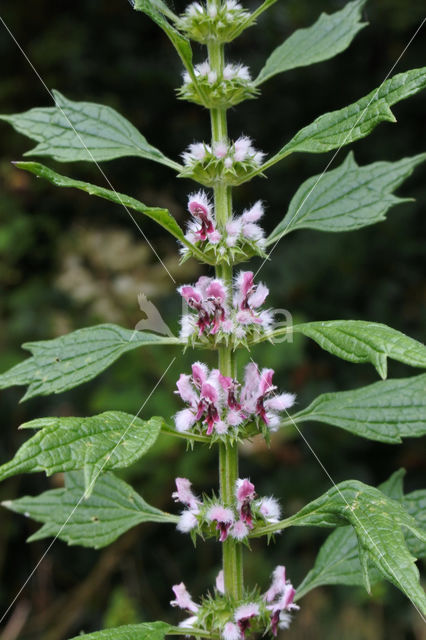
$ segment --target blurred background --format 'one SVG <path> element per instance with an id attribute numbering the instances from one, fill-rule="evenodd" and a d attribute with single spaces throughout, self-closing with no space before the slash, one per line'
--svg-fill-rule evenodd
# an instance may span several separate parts
<path id="1" fill-rule="evenodd" d="M 143 229 L 175 279 L 174 284 L 122 208 L 75 191 L 58 189 L 17 170 L 9 163 L 31 147 L 31 142 L 0 122 L 0 372 L 23 359 L 22 342 L 51 338 L 87 325 L 110 321 L 132 329 L 141 317 L 136 295 L 142 291 L 154 302 L 174 332 L 181 304 L 175 286 L 196 279 L 202 270 L 193 260 L 179 267 L 175 244 L 153 224 L 143 219 Z M 2 0 L 0 14 L 49 88 L 56 88 L 70 98 L 109 104 L 134 123 L 155 147 L 175 159 L 190 142 L 208 138 L 208 116 L 201 108 L 175 100 L 174 91 L 180 82 L 181 67 L 165 37 L 145 16 L 134 12 L 125 0 L 35 1 L 30 3 Z M 113 546 L 97 551 L 55 543 L 21 593 L 2 631 L 1 640 L 61 640 L 106 626 L 159 619 L 177 623 L 180 615 L 170 607 L 171 585 L 184 580 L 195 599 L 211 586 L 219 567 L 219 545 L 211 542 L 193 549 L 189 539 L 166 525 L 142 525 L 124 535 Z M 299 230 L 280 243 L 260 274 L 271 290 L 270 305 L 290 310 L 295 320 L 362 319 L 383 322 L 420 340 L 424 339 L 426 287 L 425 271 L 426 203 L 425 167 L 421 165 L 397 193 L 417 199 L 390 211 L 387 222 L 353 233 L 337 235 Z M 363 14 L 370 23 L 345 53 L 327 62 L 278 76 L 265 83 L 260 100 L 244 103 L 229 113 L 230 136 L 252 135 L 257 147 L 271 153 L 319 114 L 346 105 L 367 93 L 382 81 L 423 19 L 425 10 L 417 0 L 370 0 Z M 89 415 L 115 408 L 135 414 L 175 354 L 178 358 L 144 410 L 144 416 L 171 416 L 179 407 L 172 391 L 179 372 L 189 369 L 192 355 L 161 348 L 128 353 L 93 382 L 57 396 L 36 398 L 19 405 L 23 387 L 0 392 L 2 423 L 0 462 L 10 459 L 24 439 L 17 426 L 27 420 L 44 415 Z M 285 637 L 289 640 L 324 638 L 331 640 L 418 640 L 426 637 L 421 618 L 397 590 L 384 583 L 375 587 L 371 599 L 362 588 L 326 587 L 308 594 Z M 425 469 L 425 451 L 417 439 L 397 446 L 372 443 L 325 425 L 304 425 L 302 431 L 336 483 L 352 477 L 376 486 L 399 467 L 406 467 L 406 491 L 420 488 Z M 250 476 L 260 494 L 275 494 L 289 515 L 330 487 L 330 482 L 302 440 L 290 432 L 276 435 L 270 452 L 257 440 L 241 451 L 241 476 Z M 322 392 L 355 388 L 378 380 L 373 367 L 342 362 L 300 338 L 293 343 L 256 349 L 255 359 L 276 369 L 278 387 L 296 393 L 300 409 Z M 170 497 L 175 476 L 189 476 L 200 493 L 216 485 L 216 452 L 197 447 L 191 454 L 174 439 L 162 437 L 148 455 L 124 474 L 151 504 L 175 511 Z M 268 53 L 295 29 L 310 25 L 322 10 L 333 12 L 345 4 L 339 0 L 280 0 L 228 50 L 228 57 L 248 64 L 255 76 Z M 102 165 L 114 188 L 133 195 L 149 205 L 167 206 L 184 225 L 186 196 L 195 185 L 175 179 L 170 168 L 129 157 Z M 245 555 L 247 584 L 267 587 L 273 566 L 283 563 L 296 586 L 313 564 L 316 552 L 329 532 L 317 529 L 291 529 L 269 547 L 260 540 Z M 399 159 L 426 149 L 425 93 L 394 107 L 399 125 L 381 124 L 371 136 L 353 146 L 358 163 Z M 236 212 L 260 197 L 267 205 L 265 225 L 270 231 L 285 213 L 289 201 L 303 180 L 323 170 L 330 156 L 297 154 L 272 169 L 266 179 L 256 179 L 235 192 Z M 0 601 L 3 614 L 50 542 L 24 543 L 39 525 L 2 509 L 0 520 Z M 0 23 L 0 113 L 13 113 L 51 104 L 48 94 L 5 28 Z M 61 484 L 62 479 L 35 474 L 11 479 L 0 486 L 1 500 L 38 493 Z M 425 26 L 398 63 L 395 73 L 426 64 Z M 57 165 L 48 159 L 47 164 L 68 175 L 106 186 L 97 168 L 87 163 Z M 389 376 L 400 377 L 419 373 L 391 361 Z M 203 60 L 203 50 L 195 46 L 196 61 Z M 348 151 L 342 150 L 333 166 L 340 164 Z"/>

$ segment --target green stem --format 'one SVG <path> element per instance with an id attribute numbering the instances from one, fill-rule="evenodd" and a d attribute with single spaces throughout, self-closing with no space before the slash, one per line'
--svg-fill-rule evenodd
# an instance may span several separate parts
<path id="1" fill-rule="evenodd" d="M 229 537 L 222 544 L 224 580 L 225 592 L 237 599 L 241 599 L 243 592 L 243 578 L 242 545 Z M 235 485 L 238 477 L 238 448 L 236 444 L 232 446 L 228 443 L 220 443 L 219 448 L 219 473 L 221 502 L 226 506 L 231 506 L 234 502 Z M 214 202 L 216 222 L 220 232 L 224 234 L 226 224 L 232 213 L 232 189 L 220 181 L 214 187 Z M 212 145 L 218 142 L 228 142 L 226 109 L 210 109 L 210 114 L 212 138 Z M 208 52 L 210 67 L 221 77 L 224 66 L 224 46 L 212 40 L 208 45 Z M 218 350 L 218 365 L 222 375 L 234 377 L 234 358 L 231 348 L 222 346 Z M 224 263 L 216 266 L 216 277 L 222 278 L 229 292 L 231 292 L 232 282 L 232 266 Z M 210 3 L 215 5 L 220 0 L 209 0 Z"/>

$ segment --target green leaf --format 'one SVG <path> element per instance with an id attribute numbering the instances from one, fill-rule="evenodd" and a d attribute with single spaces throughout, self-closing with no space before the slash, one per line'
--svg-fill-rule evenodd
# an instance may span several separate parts
<path id="1" fill-rule="evenodd" d="M 277 74 L 292 69 L 313 64 L 331 58 L 345 50 L 351 43 L 355 36 L 367 23 L 360 22 L 362 8 L 366 0 L 356 0 L 349 3 L 341 10 L 330 15 L 323 13 L 311 27 L 302 29 L 296 31 L 276 49 L 272 53 L 254 83 L 258 85 Z"/>
<path id="2" fill-rule="evenodd" d="M 126 625 L 115 628 L 108 629 L 88 634 L 78 635 L 70 640 L 162 640 L 166 635 L 172 631 L 176 632 L 176 628 L 163 622 L 154 622 L 152 623 L 146 623 Z"/>
<path id="3" fill-rule="evenodd" d="M 388 497 L 379 490 L 358 481 L 352 480 L 343 482 L 333 487 L 322 496 L 307 505 L 295 515 L 280 523 L 265 527 L 257 533 L 272 533 L 288 526 L 317 526 L 324 527 L 339 526 L 349 523 L 355 532 L 359 549 L 385 578 L 399 588 L 421 611 L 426 612 L 426 597 L 419 583 L 419 575 L 415 562 L 415 557 L 409 552 L 402 529 L 407 530 L 420 540 L 426 542 L 426 532 L 420 529 L 415 519 L 407 513 L 399 502 Z M 350 550 L 347 544 L 347 540 L 343 540 L 348 554 Z"/>
<path id="4" fill-rule="evenodd" d="M 394 162 L 377 162 L 360 168 L 357 164 L 351 151 L 340 167 L 326 173 L 311 177 L 302 184 L 291 201 L 287 214 L 268 237 L 267 244 L 275 243 L 282 237 L 295 229 L 306 228 L 332 232 L 352 231 L 385 220 L 388 208 L 411 199 L 395 197 L 392 193 L 412 172 L 415 167 L 426 160 L 426 153 Z"/>
<path id="5" fill-rule="evenodd" d="M 73 179 L 58 173 L 39 163 L 31 162 L 16 162 L 14 163 L 18 168 L 31 172 L 37 176 L 47 180 L 56 186 L 76 188 L 87 193 L 113 202 L 121 205 L 128 209 L 133 209 L 145 215 L 156 222 L 165 229 L 178 240 L 189 248 L 193 254 L 205 263 L 206 259 L 202 251 L 201 251 L 186 239 L 182 230 L 174 218 L 167 209 L 152 207 L 148 207 L 138 200 L 130 196 L 105 188 L 82 181 Z"/>
<path id="6" fill-rule="evenodd" d="M 262 340 L 269 338 L 273 342 L 273 338 L 292 332 L 301 333 L 317 342 L 322 348 L 343 359 L 355 363 L 372 362 L 382 379 L 387 377 L 387 361 L 388 357 L 411 366 L 426 368 L 426 346 L 402 333 L 383 324 L 357 320 L 336 320 L 330 321 L 306 323 L 282 328 L 264 336 Z"/>
<path id="7" fill-rule="evenodd" d="M 410 515 L 416 519 L 420 528 L 426 530 L 426 489 L 421 490 L 417 490 L 405 495 L 403 499 L 403 506 Z M 416 557 L 426 559 L 426 542 L 420 540 L 415 536 L 409 533 L 407 537 L 407 544 L 409 548 Z"/>
<path id="8" fill-rule="evenodd" d="M 403 437 L 419 437 L 426 434 L 426 373 L 415 377 L 382 381 L 373 384 L 356 390 L 323 394 L 316 398 L 307 408 L 292 416 L 294 422 L 316 421 L 337 426 L 357 435 L 374 440 L 390 443 L 400 443 Z"/>
<path id="9" fill-rule="evenodd" d="M 31 438 L 20 447 L 12 460 L 0 467 L 0 481 L 18 473 L 44 471 L 49 475 L 57 472 L 83 469 L 87 497 L 91 494 L 94 484 L 100 473 L 111 469 L 128 467 L 142 456 L 155 442 L 161 430 L 162 418 L 154 417 L 147 421 L 123 412 L 109 411 L 93 417 L 65 417 L 40 419 L 24 424 L 22 428 L 39 429 Z"/>
<path id="10" fill-rule="evenodd" d="M 132 527 L 144 522 L 175 523 L 179 518 L 148 505 L 139 494 L 129 485 L 109 472 L 102 474 L 96 482 L 91 496 L 87 499 L 83 499 L 85 492 L 84 476 L 81 472 L 65 473 L 65 488 L 50 490 L 36 497 L 25 496 L 16 500 L 2 502 L 3 506 L 17 513 L 22 514 L 44 524 L 28 541 L 40 540 L 49 537 L 58 537 L 71 545 L 79 545 L 97 549 L 108 545 Z"/>
<path id="11" fill-rule="evenodd" d="M 102 324 L 78 330 L 51 340 L 26 343 L 22 346 L 34 355 L 25 361 L 18 364 L 8 371 L 0 375 L 0 389 L 15 385 L 30 385 L 23 400 L 39 395 L 47 395 L 53 393 L 59 393 L 77 386 L 92 379 L 108 367 L 126 352 L 143 346 L 172 345 L 181 343 L 177 338 L 163 337 L 153 334 L 125 329 L 113 324 Z"/>
<path id="12" fill-rule="evenodd" d="M 384 121 L 397 122 L 390 108 L 394 104 L 417 93 L 426 86 L 426 66 L 398 74 L 382 83 L 379 87 L 349 106 L 323 115 L 301 130 L 274 156 L 260 168 L 260 172 L 271 166 L 293 152 L 323 153 L 351 143 L 366 136 L 374 129 L 376 125 Z"/>
<path id="13" fill-rule="evenodd" d="M 24 155 L 49 156 L 60 162 L 86 161 L 99 162 L 127 156 L 137 156 L 161 163 L 180 171 L 180 165 L 169 159 L 157 149 L 149 144 L 145 138 L 131 123 L 112 108 L 96 103 L 71 101 L 57 91 L 53 91 L 55 107 L 35 108 L 19 114 L 0 116 L 0 120 L 8 122 L 19 132 L 38 142 L 37 146 Z"/>
<path id="14" fill-rule="evenodd" d="M 310 591 L 315 588 L 323 585 L 336 584 L 352 585 L 356 586 L 364 584 L 359 557 L 358 540 L 355 532 L 351 526 L 344 526 L 337 529 L 328 537 L 322 546 L 316 559 L 314 566 L 297 589 L 296 599 L 300 599 Z M 426 529 L 425 524 L 426 491 L 419 491 L 403 496 L 402 481 L 405 471 L 401 469 L 395 473 L 384 483 L 379 488 L 383 493 L 396 500 L 401 501 L 404 508 L 416 521 L 419 529 Z M 408 532 L 405 536 L 407 547 L 412 554 L 419 558 L 426 557 L 426 544 Z M 368 568 L 370 583 L 374 584 L 382 579 L 381 574 L 370 564 Z"/>

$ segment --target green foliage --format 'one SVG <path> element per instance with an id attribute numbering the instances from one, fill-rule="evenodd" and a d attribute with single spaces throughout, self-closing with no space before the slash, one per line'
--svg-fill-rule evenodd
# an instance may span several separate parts
<path id="1" fill-rule="evenodd" d="M 351 151 L 340 167 L 308 179 L 299 188 L 290 203 L 288 211 L 284 218 L 271 233 L 267 240 L 267 244 L 275 243 L 285 235 L 296 229 L 307 228 L 331 232 L 350 231 L 385 220 L 388 209 L 400 203 L 407 202 L 410 198 L 400 198 L 391 194 L 412 172 L 415 167 L 426 160 L 426 154 L 421 154 L 395 162 L 377 162 L 361 167 L 356 162 Z"/>
<path id="2" fill-rule="evenodd" d="M 100 473 L 111 469 L 127 467 L 144 455 L 155 442 L 161 429 L 162 418 L 154 417 L 147 421 L 125 413 L 112 411 L 88 418 L 78 418 L 74 417 L 38 419 L 25 424 L 20 428 L 41 429 L 21 446 L 12 460 L 0 467 L 0 481 L 18 473 L 44 471 L 49 475 L 57 472 L 83 469 L 86 495 L 89 496 Z"/>
<path id="3" fill-rule="evenodd" d="M 262 528 L 261 533 L 272 533 L 288 526 L 310 526 L 329 527 L 340 526 L 349 523 L 355 533 L 358 543 L 358 550 L 362 560 L 364 585 L 370 591 L 370 580 L 368 570 L 368 563 L 372 563 L 380 573 L 384 577 L 398 588 L 422 611 L 426 612 L 426 597 L 419 583 L 419 575 L 415 562 L 415 558 L 408 549 L 403 532 L 405 528 L 421 541 L 426 542 L 426 531 L 421 530 L 414 517 L 408 514 L 400 503 L 388 497 L 379 490 L 358 481 L 352 480 L 337 484 L 319 498 L 311 502 L 294 515 L 281 523 Z M 348 551 L 347 539 L 344 535 L 338 542 Z"/>
<path id="4" fill-rule="evenodd" d="M 344 526 L 337 529 L 328 537 L 322 546 L 316 559 L 314 567 L 306 576 L 298 588 L 296 598 L 300 599 L 314 588 L 324 585 L 338 584 L 351 585 L 364 585 L 364 580 L 360 563 L 357 535 L 351 526 Z M 400 502 L 405 510 L 416 520 L 419 529 L 425 529 L 425 517 L 426 491 L 417 491 L 404 496 L 402 482 L 405 470 L 398 470 L 384 483 L 379 488 L 383 493 Z M 415 536 L 409 534 L 405 536 L 408 550 L 417 558 L 426 557 L 426 543 Z M 370 584 L 374 584 L 382 579 L 381 574 L 370 564 L 368 568 Z"/>
<path id="5" fill-rule="evenodd" d="M 102 631 L 80 635 L 70 640 L 161 640 L 171 631 L 177 632 L 177 628 L 162 622 L 154 622 L 152 623 L 145 623 L 134 625 L 127 625 L 113 629 L 107 629 Z"/>
<path id="6" fill-rule="evenodd" d="M 60 162 L 88 161 L 97 162 L 128 156 L 137 156 L 164 164 L 176 170 L 180 170 L 180 165 L 167 158 L 157 149 L 149 144 L 143 135 L 126 119 L 110 107 L 94 103 L 71 101 L 57 91 L 54 91 L 55 107 L 35 108 L 20 114 L 0 116 L 0 120 L 8 122 L 20 133 L 38 142 L 37 146 L 25 155 L 49 156 Z"/>
<path id="7" fill-rule="evenodd" d="M 263 169 L 274 164 L 291 153 L 296 152 L 323 153 L 351 143 L 366 136 L 382 121 L 397 122 L 390 107 L 400 101 L 414 95 L 426 87 L 426 66 L 398 74 L 382 83 L 379 87 L 349 106 L 320 116 L 312 123 L 301 130 L 274 156 L 264 165 Z"/>
<path id="8" fill-rule="evenodd" d="M 313 64 L 330 58 L 344 51 L 351 43 L 355 36 L 367 23 L 360 22 L 361 12 L 366 0 L 355 0 L 346 4 L 343 9 L 330 15 L 323 13 L 311 27 L 298 30 L 291 35 L 285 42 L 272 52 L 254 83 L 260 84 L 277 74 L 292 69 Z"/>
<path id="9" fill-rule="evenodd" d="M 305 409 L 292 416 L 294 422 L 316 421 L 340 427 L 354 434 L 374 440 L 390 443 L 400 443 L 403 437 L 419 437 L 426 434 L 426 374 L 415 377 L 382 381 L 354 390 L 349 391 L 323 394 L 318 397 Z"/>
<path id="10" fill-rule="evenodd" d="M 387 378 L 387 361 L 388 357 L 411 366 L 426 368 L 426 346 L 396 330 L 382 324 L 357 320 L 333 320 L 335 321 L 314 322 L 295 325 L 290 329 L 286 328 L 279 329 L 267 336 L 272 340 L 291 331 L 301 333 L 317 342 L 322 348 L 345 360 L 355 363 L 371 362 L 383 379 Z"/>
<path id="11" fill-rule="evenodd" d="M 32 152 L 59 160 L 105 160 L 132 155 L 159 162 L 214 189 L 214 203 L 221 233 L 231 215 L 231 188 L 261 173 L 292 152 L 318 153 L 338 148 L 368 135 L 380 121 L 395 121 L 391 106 L 426 87 L 426 68 L 410 70 L 386 81 L 376 90 L 347 107 L 321 116 L 298 133 L 273 158 L 260 167 L 261 161 L 235 169 L 232 179 L 216 167 L 215 143 L 225 142 L 227 127 L 225 108 L 243 97 L 252 97 L 254 90 L 227 100 L 219 93 L 210 104 L 193 68 L 191 42 L 174 27 L 183 23 L 162 0 L 134 0 L 134 8 L 147 14 L 168 36 L 193 81 L 185 97 L 212 108 L 212 149 L 205 159 L 206 165 L 184 169 L 155 148 L 126 120 L 111 108 L 91 103 L 73 103 L 55 91 L 56 106 L 1 118 L 39 143 Z M 148 505 L 129 485 L 104 470 L 129 466 L 151 447 L 163 426 L 161 417 L 145 421 L 115 411 L 88 418 L 43 418 L 23 424 L 24 428 L 40 430 L 19 449 L 14 459 L 0 468 L 0 479 L 25 471 L 67 472 L 65 488 L 6 502 L 9 509 L 30 515 L 44 524 L 32 540 L 54 535 L 74 544 L 98 548 L 107 545 L 132 526 L 145 521 L 177 523 L 177 518 Z M 425 491 L 403 497 L 397 474 L 380 491 L 355 480 L 341 483 L 285 521 L 253 530 L 253 536 L 273 533 L 291 525 L 338 527 L 324 546 L 307 581 L 367 585 L 384 576 L 408 596 L 417 607 L 424 610 L 426 600 L 420 588 L 414 555 L 423 555 L 426 537 L 421 530 L 420 510 L 426 502 Z M 425 157 L 425 153 L 393 163 L 380 162 L 359 168 L 350 154 L 342 166 L 320 177 L 314 175 L 299 188 L 285 217 L 267 240 L 271 244 L 293 229 L 305 227 L 327 231 L 350 230 L 382 220 L 390 206 L 404 201 L 391 193 Z M 0 387 L 28 383 L 26 398 L 66 390 L 93 378 L 125 352 L 144 345 L 179 345 L 182 340 L 132 332 L 114 325 L 100 325 L 49 341 L 26 344 L 34 356 L 0 376 Z M 295 421 L 314 420 L 330 423 L 356 434 L 383 442 L 400 442 L 401 438 L 425 434 L 424 406 L 425 375 L 410 379 L 380 382 L 358 390 L 319 396 L 308 408 L 294 415 Z M 392 328 L 374 322 L 340 320 L 307 323 L 273 332 L 271 338 L 293 331 L 309 337 L 331 353 L 351 362 L 371 362 L 384 379 L 387 374 L 387 357 L 418 367 L 426 367 L 426 347 Z M 333 15 L 323 14 L 313 26 L 296 32 L 270 56 L 255 82 L 259 85 L 277 73 L 330 58 L 345 49 L 364 25 L 360 20 L 364 0 L 355 0 Z M 138 211 L 159 223 L 203 262 L 217 266 L 221 259 L 211 260 L 185 240 L 181 229 L 167 209 L 148 207 L 131 197 L 63 176 L 37 163 L 16 164 L 58 186 L 73 187 Z M 85 638 L 161 640 L 166 634 L 186 633 L 163 623 L 144 623 L 86 635 Z M 226 447 L 226 436 L 220 451 L 220 499 L 227 505 L 233 500 L 238 469 L 236 448 Z M 236 598 L 243 592 L 238 580 L 238 545 L 229 539 L 224 549 L 226 591 Z M 209 62 L 219 84 L 223 72 L 223 52 L 213 34 L 207 38 Z M 253 14 L 241 15 L 234 37 L 275 1 L 266 0 Z M 222 345 L 220 363 L 223 374 L 230 375 L 234 370 L 233 354 Z M 231 285 L 233 264 L 218 267 L 215 273 Z M 197 439 L 206 442 L 206 437 L 188 434 L 188 444 Z M 232 39 L 229 31 L 220 42 Z M 298 597 L 307 589 L 303 582 Z M 315 200 L 309 196 L 315 186 Z M 210 2 L 207 9 L 218 10 Z"/>
<path id="12" fill-rule="evenodd" d="M 78 545 L 98 549 L 110 544 L 129 529 L 143 522 L 175 523 L 178 518 L 151 506 L 128 484 L 110 472 L 100 475 L 95 484 L 91 495 L 87 498 L 85 494 L 86 490 L 85 479 L 81 472 L 65 473 L 65 488 L 50 490 L 36 497 L 24 497 L 14 500 L 2 502 L 4 507 L 32 518 L 44 524 L 37 532 L 31 535 L 28 541 L 33 541 L 56 536 L 70 545 Z"/>
<path id="13" fill-rule="evenodd" d="M 111 201 L 127 208 L 135 210 L 145 215 L 156 222 L 182 243 L 190 249 L 192 253 L 200 259 L 206 261 L 204 254 L 186 239 L 182 230 L 174 218 L 167 209 L 155 207 L 148 207 L 133 197 L 105 188 L 82 181 L 69 178 L 58 173 L 41 164 L 32 162 L 16 162 L 15 165 L 19 168 L 31 172 L 37 176 L 45 179 L 57 186 L 75 188 L 104 199 Z"/>
<path id="14" fill-rule="evenodd" d="M 133 331 L 111 324 L 103 324 L 77 330 L 71 333 L 51 340 L 26 343 L 22 346 L 32 353 L 32 357 L 0 375 L 0 389 L 16 385 L 30 385 L 22 400 L 39 395 L 46 395 L 65 391 L 92 379 L 113 363 L 124 353 L 142 346 L 168 345 L 179 344 L 177 338 L 162 337 L 145 332 Z"/>

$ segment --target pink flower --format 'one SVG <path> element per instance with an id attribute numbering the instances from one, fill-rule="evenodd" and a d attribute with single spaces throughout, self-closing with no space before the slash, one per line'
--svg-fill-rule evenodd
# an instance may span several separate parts
<path id="1" fill-rule="evenodd" d="M 227 393 L 227 403 L 229 408 L 237 411 L 241 410 L 241 404 L 237 401 L 236 397 L 236 393 L 240 385 L 239 385 L 238 381 L 233 379 L 234 378 L 224 376 L 220 373 L 219 380 L 222 387 Z"/>
<path id="2" fill-rule="evenodd" d="M 249 532 L 249 528 L 243 520 L 239 520 L 234 523 L 229 532 L 232 538 L 236 539 L 236 540 L 240 541 L 246 538 Z"/>
<path id="3" fill-rule="evenodd" d="M 221 569 L 217 575 L 215 584 L 216 588 L 216 589 L 219 593 L 223 594 L 225 593 L 224 580 L 224 573 Z"/>
<path id="4" fill-rule="evenodd" d="M 246 367 L 245 378 L 245 383 L 241 392 L 242 406 L 243 410 L 250 414 L 254 414 L 260 417 L 263 422 L 270 427 L 274 427 L 278 426 L 280 420 L 275 411 L 281 411 L 291 407 L 296 397 L 292 394 L 282 394 L 278 396 L 269 397 L 275 392 L 276 388 L 272 383 L 272 379 L 274 374 L 274 370 L 264 368 L 261 373 L 255 363 L 251 363 Z"/>
<path id="5" fill-rule="evenodd" d="M 232 622 L 227 622 L 224 626 L 223 630 L 222 631 L 222 636 L 223 640 L 240 640 L 242 637 L 238 626 Z"/>
<path id="6" fill-rule="evenodd" d="M 195 424 L 196 420 L 195 413 L 190 409 L 183 409 L 175 414 L 174 418 L 176 430 L 181 433 L 183 433 L 187 431 Z"/>
<path id="7" fill-rule="evenodd" d="M 294 602 L 295 590 L 291 583 L 286 578 L 285 566 L 277 566 L 273 573 L 271 586 L 265 594 L 264 598 L 269 604 L 267 608 L 271 611 L 271 629 L 274 636 L 277 635 L 278 626 L 287 628 L 290 621 L 288 614 L 283 612 L 300 608 Z"/>
<path id="8" fill-rule="evenodd" d="M 253 517 L 251 508 L 251 504 L 256 495 L 254 485 L 247 479 L 238 479 L 236 483 L 236 492 L 237 504 L 240 514 L 241 521 L 246 524 L 249 529 L 253 528 Z"/>
<path id="9" fill-rule="evenodd" d="M 209 510 L 206 515 L 207 519 L 212 522 L 216 522 L 216 528 L 220 533 L 219 541 L 221 542 L 225 541 L 228 536 L 229 529 L 233 523 L 235 518 L 233 512 L 228 508 L 224 507 L 221 505 L 213 505 Z"/>
<path id="10" fill-rule="evenodd" d="M 203 241 L 207 239 L 208 235 L 215 231 L 213 213 L 207 195 L 202 191 L 190 195 L 188 201 L 188 210 L 195 220 L 201 224 L 201 228 L 195 232 L 199 240 Z"/>
<path id="11" fill-rule="evenodd" d="M 199 334 L 208 333 L 212 335 L 216 334 L 222 323 L 226 320 L 227 314 L 226 299 L 227 301 L 227 290 L 222 280 L 210 278 L 203 276 L 198 279 L 194 287 L 188 285 L 184 285 L 178 289 L 179 292 L 191 308 L 197 311 L 199 319 L 195 322 L 199 329 Z"/>
<path id="12" fill-rule="evenodd" d="M 238 479 L 236 483 L 236 497 L 239 504 L 241 504 L 247 500 L 252 501 L 255 497 L 255 486 L 251 483 L 249 479 L 245 478 L 246 479 Z"/>
<path id="13" fill-rule="evenodd" d="M 243 222 L 248 223 L 254 223 L 261 219 L 264 214 L 263 204 L 259 199 L 249 210 L 244 211 L 241 217 Z"/>
<path id="14" fill-rule="evenodd" d="M 250 620 L 254 617 L 259 616 L 259 607 L 257 603 L 247 603 L 237 608 L 234 615 L 234 618 L 237 623 L 239 629 L 243 640 L 244 640 L 246 632 L 250 625 Z"/>
<path id="15" fill-rule="evenodd" d="M 271 497 L 263 497 L 259 502 L 258 506 L 260 512 L 265 519 L 266 520 L 271 523 L 275 523 L 279 521 L 281 513 L 280 507 L 278 501 Z"/>
<path id="16" fill-rule="evenodd" d="M 183 478 L 177 477 L 175 480 L 177 491 L 172 494 L 172 498 L 177 502 L 180 502 L 191 509 L 196 509 L 200 503 L 200 502 L 191 491 L 191 483 L 188 478 Z"/>
<path id="17" fill-rule="evenodd" d="M 176 607 L 187 610 L 193 613 L 197 612 L 199 608 L 197 604 L 193 602 L 183 582 L 172 587 L 172 589 L 175 595 L 176 599 L 170 602 L 171 606 Z"/>
<path id="18" fill-rule="evenodd" d="M 236 286 L 236 292 L 234 296 L 234 305 L 243 313 L 242 317 L 244 317 L 244 311 L 246 317 L 250 318 L 251 316 L 253 322 L 261 324 L 262 320 L 256 311 L 264 302 L 269 292 L 268 288 L 262 283 L 255 285 L 254 280 L 253 273 L 241 271 L 238 275 L 235 282 Z"/>
<path id="19" fill-rule="evenodd" d="M 224 142 L 216 142 L 213 148 L 213 152 L 216 157 L 219 158 L 223 158 L 227 155 L 228 149 L 228 145 Z"/>
<path id="20" fill-rule="evenodd" d="M 272 602 L 276 597 L 282 593 L 286 586 L 286 571 L 285 566 L 278 565 L 274 570 L 272 576 L 272 582 L 270 587 L 266 593 L 265 592 L 264 599 L 268 602 Z"/>
<path id="21" fill-rule="evenodd" d="M 234 158 L 236 162 L 242 162 L 249 158 L 250 154 L 254 152 L 251 139 L 246 136 L 242 136 L 234 142 Z"/>
<path id="22" fill-rule="evenodd" d="M 195 511 L 191 510 L 184 510 L 181 515 L 179 520 L 177 524 L 177 530 L 183 533 L 188 533 L 197 526 L 198 522 Z"/>

